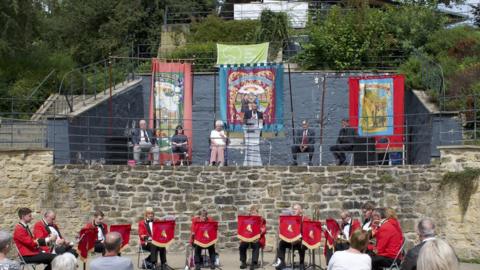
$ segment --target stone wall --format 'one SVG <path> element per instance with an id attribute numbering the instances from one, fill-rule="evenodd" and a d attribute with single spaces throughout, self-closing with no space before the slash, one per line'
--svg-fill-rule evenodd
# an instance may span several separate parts
<path id="1" fill-rule="evenodd" d="M 206 167 L 148 167 L 67 165 L 55 167 L 51 165 L 52 153 L 48 151 L 20 151 L 0 152 L 0 171 L 0 193 L 5 201 L 0 207 L 3 214 L 0 218 L 0 227 L 11 228 L 18 221 L 15 212 L 19 206 L 28 206 L 35 210 L 38 219 L 42 210 L 53 207 L 58 213 L 57 220 L 66 236 L 72 239 L 96 208 L 104 211 L 109 224 L 133 223 L 131 246 L 137 246 L 137 223 L 142 217 L 144 207 L 153 206 L 157 213 L 176 215 L 177 219 L 177 239 L 170 249 L 183 250 L 189 236 L 190 218 L 198 209 L 205 207 L 220 223 L 218 248 L 237 249 L 236 226 L 236 214 L 252 205 L 257 205 L 267 220 L 268 238 L 268 250 L 272 250 L 276 242 L 277 221 L 281 210 L 297 202 L 303 205 L 306 214 L 311 216 L 315 209 L 319 209 L 322 221 L 329 216 L 338 217 L 340 209 L 351 209 L 358 218 L 360 205 L 369 199 L 380 206 L 391 206 L 397 210 L 410 247 L 415 239 L 414 226 L 421 217 L 430 216 L 436 220 L 439 234 L 453 244 L 461 258 L 480 258 L 480 231 L 477 225 L 480 212 L 480 190 L 474 194 L 468 210 L 463 221 L 459 210 L 456 190 L 447 190 L 438 188 L 444 173 L 451 163 L 425 166 L 373 167 Z"/>

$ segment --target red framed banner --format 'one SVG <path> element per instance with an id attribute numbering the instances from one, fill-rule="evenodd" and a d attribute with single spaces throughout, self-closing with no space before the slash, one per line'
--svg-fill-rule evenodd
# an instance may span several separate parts
<path id="1" fill-rule="evenodd" d="M 261 238 L 261 231 L 262 217 L 260 216 L 238 216 L 237 221 L 238 226 L 237 227 L 237 233 L 238 237 L 241 241 L 248 242 L 253 242 Z"/>
<path id="2" fill-rule="evenodd" d="M 176 126 L 182 125 L 184 129 L 184 133 L 188 139 L 188 156 L 191 160 L 192 152 L 192 103 L 193 95 L 192 68 L 190 63 L 172 63 L 162 62 L 158 59 L 154 58 L 152 61 L 152 75 L 150 96 L 149 109 L 149 127 L 159 129 L 159 134 L 154 134 L 159 137 L 160 157 L 160 162 L 172 159 L 170 138 L 174 135 Z"/>
<path id="3" fill-rule="evenodd" d="M 88 252 L 92 251 L 94 248 L 96 237 L 97 236 L 96 232 L 96 228 L 82 228 L 79 234 L 79 240 L 77 249 L 81 260 L 84 261 L 88 258 Z"/>
<path id="4" fill-rule="evenodd" d="M 301 230 L 302 216 L 280 216 L 279 219 L 279 237 L 284 241 L 289 243 L 294 242 L 300 239 L 302 234 Z"/>
<path id="5" fill-rule="evenodd" d="M 111 225 L 110 228 L 110 232 L 117 232 L 121 234 L 122 238 L 122 243 L 121 250 L 123 250 L 128 246 L 130 238 L 131 226 L 131 224 L 120 224 L 116 225 Z"/>
<path id="6" fill-rule="evenodd" d="M 159 247 L 168 247 L 174 240 L 175 232 L 175 228 L 176 224 L 174 220 L 167 220 L 165 221 L 155 221 L 152 226 L 153 230 L 152 241 L 153 244 Z"/>
<path id="7" fill-rule="evenodd" d="M 314 249 L 319 248 L 321 244 L 322 234 L 322 225 L 320 221 L 303 221 L 302 230 L 302 244 L 306 246 L 309 249 Z"/>
<path id="8" fill-rule="evenodd" d="M 349 108 L 350 126 L 358 128 L 358 135 L 364 137 L 375 137 L 376 145 L 376 149 L 392 151 L 403 151 L 404 141 L 404 85 L 405 77 L 402 75 L 385 75 L 381 76 L 349 77 Z"/>
<path id="9" fill-rule="evenodd" d="M 197 221 L 199 222 L 195 222 L 194 243 L 195 244 L 203 248 L 206 248 L 216 243 L 217 239 L 218 223 L 217 221 Z"/>

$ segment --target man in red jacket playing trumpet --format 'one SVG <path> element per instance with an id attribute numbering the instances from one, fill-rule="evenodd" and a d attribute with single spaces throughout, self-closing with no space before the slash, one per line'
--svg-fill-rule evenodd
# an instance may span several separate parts
<path id="1" fill-rule="evenodd" d="M 385 267 L 390 267 L 397 257 L 402 248 L 404 240 L 403 237 L 403 233 L 394 210 L 390 208 L 387 209 L 383 208 L 376 208 L 373 212 L 373 221 L 372 221 L 374 229 L 372 233 L 376 240 L 376 254 L 372 258 L 372 270 L 381 270 Z"/>
<path id="2" fill-rule="evenodd" d="M 47 246 L 51 243 L 55 243 L 57 237 L 53 234 L 48 235 L 46 238 L 34 238 L 34 236 L 28 225 L 33 219 L 32 214 L 32 210 L 28 208 L 20 208 L 18 211 L 18 215 L 20 219 L 19 223 L 15 225 L 15 227 L 13 235 L 13 239 L 18 249 L 20 254 L 27 263 L 40 264 L 46 264 L 47 266 L 45 270 L 51 270 L 51 261 L 55 258 L 55 254 L 46 253 L 40 248 L 43 246 Z"/>
<path id="3" fill-rule="evenodd" d="M 45 253 L 49 253 L 62 254 L 68 252 L 72 254 L 76 257 L 78 257 L 77 252 L 73 248 L 73 243 L 69 242 L 65 240 L 60 232 L 59 227 L 55 224 L 56 216 L 55 212 L 51 210 L 47 210 L 44 215 L 44 216 L 40 221 L 36 222 L 33 228 L 33 234 L 36 239 L 42 238 L 46 238 L 52 234 L 56 236 L 55 244 L 54 242 L 50 247 L 46 246 L 42 246 L 41 248 Z"/>

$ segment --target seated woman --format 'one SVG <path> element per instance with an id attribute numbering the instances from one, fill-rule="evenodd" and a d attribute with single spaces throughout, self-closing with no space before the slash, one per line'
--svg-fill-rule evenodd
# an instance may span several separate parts
<path id="1" fill-rule="evenodd" d="M 362 253 L 367 248 L 368 242 L 368 232 L 361 230 L 356 230 L 352 235 L 350 239 L 350 245 L 349 249 L 342 251 L 338 251 L 334 253 L 330 260 L 328 264 L 328 270 L 339 270 L 343 269 L 360 270 L 371 270 L 371 259 L 369 255 Z"/>
<path id="2" fill-rule="evenodd" d="M 217 120 L 215 124 L 215 129 L 211 131 L 210 135 L 211 149 L 210 161 L 210 165 L 218 165 L 223 166 L 225 162 L 225 156 L 224 158 L 225 148 L 227 143 L 227 139 L 228 139 L 223 129 L 223 123 L 221 120 Z"/>
<path id="3" fill-rule="evenodd" d="M 188 138 L 184 133 L 183 127 L 180 125 L 178 125 L 175 130 L 175 134 L 171 137 L 172 151 L 174 153 L 178 153 L 180 156 L 181 163 L 183 163 L 188 155 Z"/>

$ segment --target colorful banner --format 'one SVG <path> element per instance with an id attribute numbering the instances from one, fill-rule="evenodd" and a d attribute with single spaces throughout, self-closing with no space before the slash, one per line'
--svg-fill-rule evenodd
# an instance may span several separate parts
<path id="1" fill-rule="evenodd" d="M 333 248 L 334 246 L 335 241 L 338 237 L 340 232 L 340 227 L 338 223 L 334 219 L 330 218 L 329 218 L 327 219 L 326 220 L 326 229 L 324 232 L 324 234 L 326 242 L 326 246 L 329 248 Z"/>
<path id="2" fill-rule="evenodd" d="M 119 232 L 122 237 L 122 243 L 121 250 L 125 249 L 128 246 L 130 238 L 131 226 L 130 224 L 121 224 L 119 225 L 111 225 L 110 228 L 110 232 Z"/>
<path id="3" fill-rule="evenodd" d="M 248 242 L 253 242 L 259 239 L 261 235 L 261 231 L 262 217 L 258 216 L 238 216 L 237 224 L 237 231 L 238 237 L 241 241 Z"/>
<path id="4" fill-rule="evenodd" d="M 200 221 L 195 223 L 196 229 L 194 233 L 194 244 L 195 244 L 203 248 L 206 248 L 216 243 L 217 239 L 218 222 L 216 221 Z"/>
<path id="5" fill-rule="evenodd" d="M 283 130 L 283 64 L 273 64 L 274 65 L 232 66 L 221 66 L 219 70 L 220 86 L 220 112 L 222 120 L 227 123 L 227 130 L 235 132 L 243 132 L 242 127 L 245 113 L 250 110 L 250 103 L 256 103 L 258 111 L 263 113 L 263 132 L 278 132 Z"/>
<path id="6" fill-rule="evenodd" d="M 155 221 L 152 226 L 153 230 L 152 241 L 153 244 L 159 247 L 167 247 L 174 241 L 175 231 L 175 221 L 173 220 L 170 220 L 166 221 Z"/>
<path id="7" fill-rule="evenodd" d="M 155 136 L 159 138 L 160 156 L 160 161 L 171 160 L 171 139 L 174 134 L 177 125 L 182 125 L 184 129 L 184 133 L 188 138 L 188 146 L 189 158 L 191 158 L 192 144 L 192 84 L 191 63 L 169 63 L 161 62 L 157 59 L 152 59 L 152 78 L 150 98 L 150 116 L 149 127 L 157 129 Z"/>
<path id="8" fill-rule="evenodd" d="M 303 221 L 302 232 L 302 244 L 308 248 L 309 249 L 314 249 L 319 248 L 321 244 L 322 234 L 322 225 L 320 221 Z"/>
<path id="9" fill-rule="evenodd" d="M 350 100 L 350 126 L 357 127 L 359 136 L 369 137 L 371 136 L 375 137 L 377 150 L 381 150 L 398 151 L 403 149 L 404 137 L 404 75 L 388 75 L 384 76 L 376 76 L 354 77 L 349 78 Z"/>
<path id="10" fill-rule="evenodd" d="M 235 45 L 217 44 L 217 65 L 232 64 L 248 64 L 263 63 L 267 63 L 269 44 L 268 42 L 265 43 L 249 45 Z"/>
<path id="11" fill-rule="evenodd" d="M 82 228 L 79 234 L 79 240 L 77 249 L 79 253 L 80 259 L 84 261 L 88 258 L 88 252 L 89 252 L 94 249 L 95 242 L 97 234 L 96 233 L 96 228 Z"/>
<path id="12" fill-rule="evenodd" d="M 280 216 L 279 219 L 279 237 L 284 241 L 289 243 L 294 242 L 300 239 L 302 233 L 301 228 L 302 220 L 302 216 Z"/>

